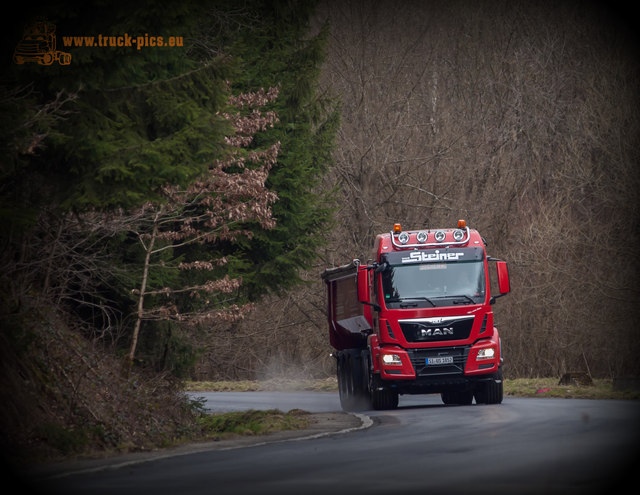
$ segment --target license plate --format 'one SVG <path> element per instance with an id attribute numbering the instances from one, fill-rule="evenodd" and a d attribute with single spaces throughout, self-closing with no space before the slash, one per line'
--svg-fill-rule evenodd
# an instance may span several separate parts
<path id="1" fill-rule="evenodd" d="M 452 364 L 453 362 L 453 356 L 441 356 L 437 357 L 427 357 L 426 360 L 426 365 L 433 365 Z"/>

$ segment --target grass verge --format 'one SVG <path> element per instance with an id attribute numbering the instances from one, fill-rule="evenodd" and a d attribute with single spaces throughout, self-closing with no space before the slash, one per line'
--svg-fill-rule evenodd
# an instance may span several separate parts
<path id="1" fill-rule="evenodd" d="M 318 392 L 333 391 L 337 391 L 337 381 L 334 377 L 325 379 L 300 379 L 276 378 L 267 380 L 207 381 L 186 382 L 186 390 L 192 392 L 226 392 L 231 391 L 235 392 L 246 391 L 313 391 Z"/>
<path id="2" fill-rule="evenodd" d="M 244 436 L 263 435 L 279 431 L 306 429 L 310 423 L 309 412 L 295 409 L 285 413 L 279 410 L 254 410 L 204 415 L 198 420 L 206 439 L 213 440 L 220 440 L 237 436 Z"/>
<path id="3" fill-rule="evenodd" d="M 586 386 L 568 385 L 559 385 L 559 378 L 519 378 L 521 379 L 504 380 L 504 392 L 506 396 L 521 397 L 560 398 L 601 399 L 636 400 L 640 399 L 640 391 L 634 390 L 616 390 L 614 389 L 612 380 L 598 379 L 593 379 L 593 385 Z"/>

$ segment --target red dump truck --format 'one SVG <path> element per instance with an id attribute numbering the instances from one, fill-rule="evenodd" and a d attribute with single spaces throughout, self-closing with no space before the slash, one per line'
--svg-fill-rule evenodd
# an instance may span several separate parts
<path id="1" fill-rule="evenodd" d="M 492 306 L 497 299 L 510 291 L 507 263 L 488 256 L 485 251 L 486 243 L 477 231 L 469 228 L 463 220 L 459 220 L 457 228 L 413 231 L 403 231 L 400 224 L 394 225 L 393 231 L 376 236 L 372 261 L 365 265 L 358 260 L 342 266 L 325 270 L 321 276 L 327 287 L 329 336 L 337 364 L 337 374 L 341 404 L 344 410 L 393 409 L 397 407 L 399 395 L 439 393 L 444 403 L 467 405 L 475 401 L 479 404 L 499 404 L 503 398 L 501 341 L 494 320 Z M 490 267 L 496 291 L 491 294 Z"/>

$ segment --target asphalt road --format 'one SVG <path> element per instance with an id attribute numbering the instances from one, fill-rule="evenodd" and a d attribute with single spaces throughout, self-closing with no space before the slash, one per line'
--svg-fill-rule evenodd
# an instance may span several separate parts
<path id="1" fill-rule="evenodd" d="M 638 450 L 640 407 L 639 401 L 610 401 L 507 398 L 499 405 L 443 406 L 438 396 L 403 396 L 396 411 L 365 412 L 374 422 L 369 428 L 314 439 L 266 444 L 231 450 L 204 451 L 102 470 L 47 479 L 40 485 L 44 493 L 85 494 L 182 494 L 344 494 L 374 493 L 399 494 L 557 494 L 615 493 L 622 484 L 637 477 L 635 459 Z M 332 393 L 243 393 L 202 394 L 209 409 L 219 411 L 278 408 L 284 411 L 296 408 L 319 412 L 340 410 L 337 395 Z"/>

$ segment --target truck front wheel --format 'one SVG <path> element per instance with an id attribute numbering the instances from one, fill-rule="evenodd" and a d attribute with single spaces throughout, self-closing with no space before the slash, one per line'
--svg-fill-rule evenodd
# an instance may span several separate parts
<path id="1" fill-rule="evenodd" d="M 503 399 L 503 382 L 502 371 L 500 368 L 496 373 L 492 375 L 491 380 L 481 383 L 474 393 L 475 399 L 477 404 L 500 404 Z"/>
<path id="2" fill-rule="evenodd" d="M 398 393 L 390 390 L 382 389 L 384 390 L 375 390 L 371 391 L 371 400 L 373 409 L 378 410 L 383 410 L 396 409 L 398 405 L 399 399 Z"/>
<path id="3" fill-rule="evenodd" d="M 473 391 L 447 391 L 441 393 L 441 399 L 445 405 L 468 405 L 472 404 L 473 398 Z"/>

